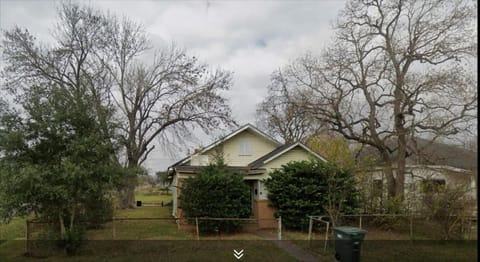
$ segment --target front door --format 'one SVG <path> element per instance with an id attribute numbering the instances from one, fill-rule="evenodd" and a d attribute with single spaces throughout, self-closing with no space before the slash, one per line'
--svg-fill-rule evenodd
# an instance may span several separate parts
<path id="1" fill-rule="evenodd" d="M 258 190 L 257 185 L 258 187 L 258 181 L 256 180 L 247 180 L 245 181 L 248 186 L 250 190 L 250 211 L 251 217 L 256 217 L 255 210 L 255 199 L 257 198 L 258 194 Z"/>

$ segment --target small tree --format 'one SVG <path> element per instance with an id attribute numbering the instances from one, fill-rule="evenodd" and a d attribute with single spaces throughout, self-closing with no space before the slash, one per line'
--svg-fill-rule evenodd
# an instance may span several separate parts
<path id="1" fill-rule="evenodd" d="M 353 213 L 357 205 L 357 191 L 355 187 L 355 181 L 351 172 L 338 167 L 334 164 L 317 161 L 302 161 L 300 162 L 291 162 L 270 173 L 270 178 L 264 182 L 269 192 L 268 197 L 277 211 L 277 216 L 282 216 L 282 220 L 287 227 L 296 229 L 305 228 L 308 224 L 308 220 L 307 215 L 323 215 L 328 214 L 334 225 L 341 213 Z"/>
<path id="2" fill-rule="evenodd" d="M 471 207 L 474 205 L 473 200 L 468 194 L 470 190 L 470 186 L 468 182 L 462 181 L 453 182 L 448 185 L 439 185 L 432 182 L 434 180 L 426 180 L 421 182 L 421 190 L 423 194 L 422 202 L 423 206 L 423 210 L 436 225 L 441 238 L 446 240 L 463 238 L 463 231 L 465 224 L 465 218 L 469 215 L 471 215 Z"/>
<path id="3" fill-rule="evenodd" d="M 181 198 L 181 207 L 187 217 L 211 217 L 234 218 L 248 218 L 250 214 L 250 198 L 249 189 L 243 180 L 241 175 L 232 173 L 227 170 L 225 165 L 217 164 L 212 164 L 203 168 L 198 175 L 188 178 L 183 182 Z M 199 221 L 199 228 L 202 233 L 214 233 L 215 231 L 228 232 L 232 232 L 238 230 L 240 226 L 239 221 Z"/>
<path id="4" fill-rule="evenodd" d="M 8 221 L 14 217 L 34 214 L 44 219 L 55 223 L 60 243 L 67 253 L 74 252 L 82 237 L 83 219 L 92 219 L 88 226 L 97 226 L 111 217 L 111 203 L 108 197 L 110 191 L 117 185 L 119 171 L 123 170 L 115 159 L 116 149 L 112 132 L 113 121 L 106 121 L 104 126 L 97 121 L 95 110 L 95 101 L 92 94 L 82 86 L 75 88 L 53 85 L 32 85 L 28 90 L 28 95 L 18 98 L 20 102 L 19 112 L 11 109 L 0 115 L 0 218 Z"/>

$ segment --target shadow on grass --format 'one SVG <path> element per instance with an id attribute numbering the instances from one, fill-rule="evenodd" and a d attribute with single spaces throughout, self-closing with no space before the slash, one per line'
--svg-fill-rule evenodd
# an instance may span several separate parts
<path id="1" fill-rule="evenodd" d="M 238 251 L 243 250 L 242 261 L 296 261 L 283 250 L 278 248 L 273 241 L 239 240 L 224 240 L 186 241 L 182 240 L 168 241 L 146 240 L 137 241 L 133 240 L 127 240 L 105 241 L 100 240 L 98 241 L 85 241 L 84 245 L 80 248 L 74 256 L 67 256 L 62 250 L 53 248 L 56 244 L 52 241 L 32 241 L 29 243 L 30 249 L 29 256 L 23 256 L 23 247 L 26 241 L 9 241 L 12 242 L 17 242 L 17 252 L 7 257 L 3 261 L 160 261 L 234 261 L 238 260 L 234 256 L 234 249 Z"/>
<path id="2" fill-rule="evenodd" d="M 454 240 L 450 241 L 432 240 L 416 240 L 412 241 L 404 240 L 366 240 L 361 243 L 360 256 L 362 261 L 453 261 L 477 261 L 477 241 L 466 241 Z M 293 240 L 292 242 L 298 245 L 314 254 L 322 261 L 333 259 L 335 254 L 335 241 L 330 239 L 327 243 L 327 247 L 325 250 L 325 241 L 305 241 Z"/>
<path id="3" fill-rule="evenodd" d="M 182 240 L 166 241 L 148 240 L 86 241 L 75 256 L 66 256 L 62 250 L 52 249 L 55 245 L 50 241 L 31 241 L 30 246 L 30 257 L 23 256 L 25 249 L 25 241 L 13 240 L 0 244 L 0 261 L 7 261 L 138 261 L 158 261 L 161 257 L 161 261 L 236 261 L 233 256 L 233 250 L 245 250 L 241 261 L 296 261 L 283 250 L 278 248 L 273 241 L 259 240 L 222 240 L 186 241 Z M 477 241 L 409 241 L 367 240 L 362 243 L 360 255 L 362 261 L 477 261 Z M 328 241 L 326 252 L 324 249 L 325 241 L 294 241 L 290 241 L 315 255 L 319 261 L 333 261 L 335 252 L 335 241 Z"/>

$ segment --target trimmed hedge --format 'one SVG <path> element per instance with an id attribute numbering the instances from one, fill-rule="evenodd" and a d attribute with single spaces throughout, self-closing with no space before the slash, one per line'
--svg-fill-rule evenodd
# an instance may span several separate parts
<path id="1" fill-rule="evenodd" d="M 229 218 L 248 218 L 251 213 L 250 206 L 251 204 L 249 188 L 244 181 L 242 175 L 229 172 L 224 165 L 212 165 L 203 168 L 198 174 L 185 180 L 182 187 L 182 193 L 180 197 L 181 203 L 181 207 L 186 217 L 206 217 Z M 239 221 L 209 221 L 201 220 L 199 223 L 199 229 L 201 233 L 232 232 L 237 231 L 241 225 Z"/>
<path id="2" fill-rule="evenodd" d="M 328 204 L 328 200 L 334 199 L 335 203 L 342 201 L 341 213 L 353 213 L 358 204 L 357 198 L 358 192 L 355 186 L 355 180 L 351 172 L 338 167 L 331 163 L 326 163 L 318 161 L 300 161 L 287 163 L 280 169 L 275 170 L 269 174 L 270 178 L 264 181 L 268 191 L 268 197 L 272 204 L 277 210 L 276 216 L 282 216 L 282 221 L 286 227 L 296 229 L 304 229 L 308 228 L 309 220 L 307 216 L 323 215 L 327 215 L 325 208 Z"/>

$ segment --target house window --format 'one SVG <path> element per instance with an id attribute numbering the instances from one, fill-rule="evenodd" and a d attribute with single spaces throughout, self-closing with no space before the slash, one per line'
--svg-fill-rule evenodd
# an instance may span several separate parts
<path id="1" fill-rule="evenodd" d="M 246 139 L 241 139 L 239 145 L 239 155 L 242 156 L 248 156 L 252 155 L 252 150 L 250 141 L 249 141 Z"/>
<path id="2" fill-rule="evenodd" d="M 372 196 L 375 197 L 380 197 L 382 196 L 383 188 L 383 181 L 380 179 L 374 179 L 372 185 Z"/>
<path id="3" fill-rule="evenodd" d="M 424 193 L 437 193 L 444 189 L 446 184 L 446 181 L 443 179 L 425 179 L 421 181 L 421 191 Z"/>

